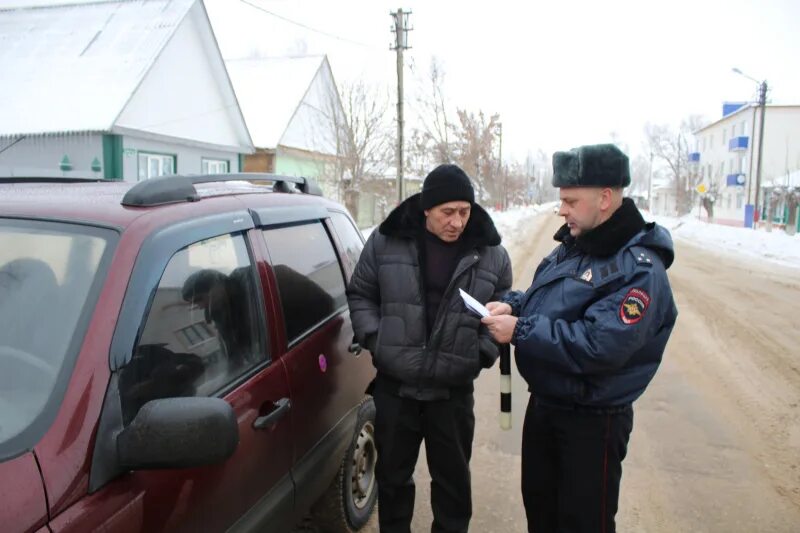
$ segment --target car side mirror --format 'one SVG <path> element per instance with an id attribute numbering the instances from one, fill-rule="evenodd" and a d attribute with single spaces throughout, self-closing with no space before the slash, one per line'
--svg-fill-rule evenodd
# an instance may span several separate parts
<path id="1" fill-rule="evenodd" d="M 221 398 L 194 397 L 154 399 L 143 405 L 131 423 L 118 436 L 116 440 L 119 465 L 131 470 L 194 467 L 221 463 L 233 454 L 239 441 L 238 425 L 232 407 Z"/>

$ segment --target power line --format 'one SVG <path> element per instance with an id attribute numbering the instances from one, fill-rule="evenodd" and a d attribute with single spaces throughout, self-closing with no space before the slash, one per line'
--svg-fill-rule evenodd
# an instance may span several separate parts
<path id="1" fill-rule="evenodd" d="M 367 48 L 376 49 L 374 46 L 347 38 L 343 37 L 321 30 L 317 29 L 296 21 L 274 12 L 266 9 L 247 0 L 239 0 L 243 3 L 279 19 L 302 28 L 337 40 L 350 43 L 359 46 Z"/>

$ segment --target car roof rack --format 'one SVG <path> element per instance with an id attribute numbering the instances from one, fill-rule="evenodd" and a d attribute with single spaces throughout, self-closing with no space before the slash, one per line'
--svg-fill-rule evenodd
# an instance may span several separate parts
<path id="1" fill-rule="evenodd" d="M 183 202 L 192 202 L 201 199 L 194 185 L 208 183 L 219 183 L 236 181 L 259 182 L 272 182 L 272 192 L 290 193 L 298 191 L 302 193 L 322 196 L 322 189 L 310 178 L 257 173 L 235 173 L 233 174 L 220 174 L 189 176 L 173 176 L 154 178 L 140 182 L 134 186 L 126 193 L 121 202 L 122 206 L 135 207 L 146 207 Z M 288 184 L 294 184 L 294 190 Z"/>

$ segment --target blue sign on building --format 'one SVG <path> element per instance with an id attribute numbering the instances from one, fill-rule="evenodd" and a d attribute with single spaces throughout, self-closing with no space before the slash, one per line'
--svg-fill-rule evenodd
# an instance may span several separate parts
<path id="1" fill-rule="evenodd" d="M 747 102 L 723 102 L 723 117 L 735 112 L 747 104 Z"/>
<path id="2" fill-rule="evenodd" d="M 743 186 L 745 183 L 745 175 L 742 173 L 738 173 L 736 174 L 731 174 L 727 175 L 726 184 L 728 186 Z"/>
<path id="3" fill-rule="evenodd" d="M 749 138 L 746 136 L 737 136 L 739 137 L 734 137 L 729 140 L 729 151 L 743 151 L 747 150 Z"/>

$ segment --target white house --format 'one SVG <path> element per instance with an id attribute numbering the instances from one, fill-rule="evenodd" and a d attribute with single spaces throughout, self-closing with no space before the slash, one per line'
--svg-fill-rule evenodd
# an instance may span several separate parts
<path id="1" fill-rule="evenodd" d="M 239 171 L 241 157 L 254 149 L 203 4 L 201 0 L 151 0 L 144 2 L 110 0 L 90 3 L 0 9 L 0 71 L 4 72 L 0 86 L 0 176 L 96 177 L 134 181 L 171 173 L 189 174 Z"/>
<path id="2" fill-rule="evenodd" d="M 315 178 L 329 197 L 341 199 L 336 184 L 336 159 L 345 153 L 342 144 L 349 141 L 341 100 L 327 56 L 301 56 L 239 59 L 225 59 L 246 122 L 256 148 L 254 153 L 245 157 L 244 170 Z"/>
<path id="3" fill-rule="evenodd" d="M 755 104 L 725 104 L 722 118 L 695 132 L 695 151 L 688 155 L 703 185 L 708 189 L 716 192 L 715 217 L 718 221 L 741 225 L 745 223 L 746 205 L 755 203 L 760 127 L 760 107 Z M 765 214 L 770 192 L 776 184 L 781 185 L 792 173 L 800 169 L 800 105 L 767 105 L 765 112 L 759 200 L 760 212 Z"/>

